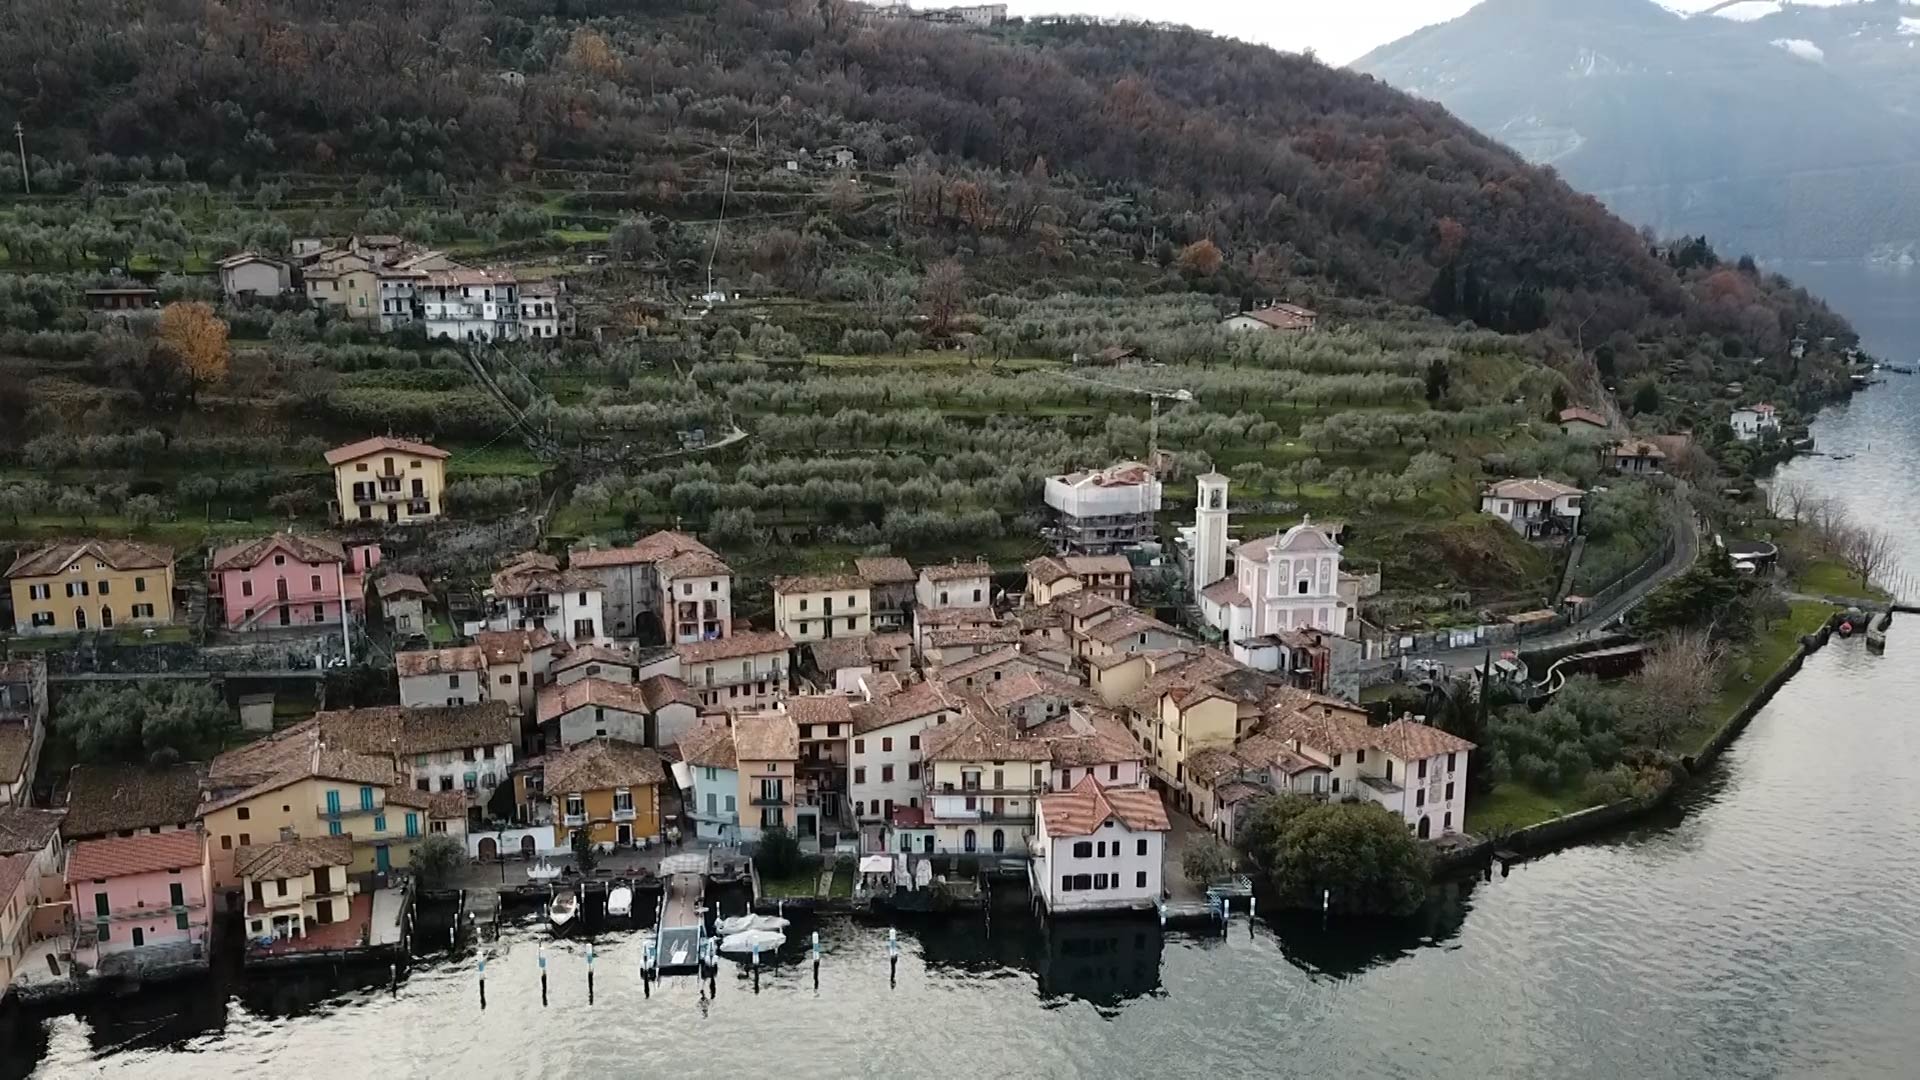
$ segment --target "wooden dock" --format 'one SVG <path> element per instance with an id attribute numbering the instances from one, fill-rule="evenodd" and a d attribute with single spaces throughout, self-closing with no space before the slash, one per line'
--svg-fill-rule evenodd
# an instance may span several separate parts
<path id="1" fill-rule="evenodd" d="M 655 960 L 656 974 L 697 969 L 700 962 L 701 943 L 704 932 L 702 899 L 704 892 L 704 875 L 695 873 L 677 873 L 668 879 L 661 903 Z"/>

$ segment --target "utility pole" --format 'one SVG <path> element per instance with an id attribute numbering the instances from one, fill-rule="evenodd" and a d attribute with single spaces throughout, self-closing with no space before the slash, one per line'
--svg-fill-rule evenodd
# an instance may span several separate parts
<path id="1" fill-rule="evenodd" d="M 20 121 L 15 121 L 14 130 L 18 144 L 21 167 L 21 172 L 24 194 L 31 195 L 30 175 L 24 141 L 24 129 Z"/>

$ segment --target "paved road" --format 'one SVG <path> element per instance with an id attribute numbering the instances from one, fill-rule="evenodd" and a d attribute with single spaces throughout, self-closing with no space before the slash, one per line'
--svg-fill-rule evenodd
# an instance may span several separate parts
<path id="1" fill-rule="evenodd" d="M 1700 542 L 1699 523 L 1689 511 L 1671 559 L 1656 572 L 1606 605 L 1591 612 L 1584 618 L 1560 631 L 1525 639 L 1521 646 L 1528 650 L 1554 649 L 1587 638 L 1601 636 L 1604 625 L 1634 608 L 1659 585 L 1689 568 L 1697 558 Z M 1433 651 L 1411 654 L 1411 659 L 1437 662 L 1451 668 L 1475 667 L 1483 663 L 1489 645 L 1482 644 L 1466 648 Z M 1497 652 L 1511 646 L 1497 644 L 1492 646 Z"/>

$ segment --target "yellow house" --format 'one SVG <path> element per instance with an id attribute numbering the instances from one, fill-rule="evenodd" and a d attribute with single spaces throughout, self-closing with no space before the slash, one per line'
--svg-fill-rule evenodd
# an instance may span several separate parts
<path id="1" fill-rule="evenodd" d="M 343 253 L 322 261 L 304 271 L 303 279 L 308 297 L 314 304 L 324 304 L 341 309 L 352 319 L 376 319 L 381 313 L 379 278 L 370 261 L 362 256 Z"/>
<path id="2" fill-rule="evenodd" d="M 128 626 L 166 625 L 172 621 L 173 553 L 169 548 L 129 541 L 84 540 L 58 544 L 18 557 L 8 573 L 18 635 L 45 635 L 109 629 Z"/>
<path id="3" fill-rule="evenodd" d="M 844 637 L 863 637 L 872 634 L 872 608 L 871 585 L 854 573 L 776 578 L 773 583 L 775 630 L 785 634 L 795 643 L 805 643 Z"/>
<path id="4" fill-rule="evenodd" d="M 395 755 L 362 753 L 329 744 L 317 720 L 310 720 L 218 756 L 211 763 L 199 815 L 206 830 L 211 874 L 216 890 L 233 890 L 243 878 L 235 869 L 235 852 L 292 838 L 345 838 L 352 849 L 350 872 L 358 874 L 402 868 L 410 864 L 414 846 L 430 833 L 426 794 L 412 791 Z"/>
<path id="5" fill-rule="evenodd" d="M 329 450 L 324 457 L 334 473 L 336 489 L 333 509 L 336 519 L 343 522 L 374 521 L 409 523 L 436 519 L 444 513 L 445 463 L 450 453 L 430 445 L 389 436 L 377 436 Z"/>
<path id="6" fill-rule="evenodd" d="M 544 790 L 553 805 L 555 847 L 570 850 L 575 832 L 583 829 L 597 848 L 607 849 L 662 835 L 659 790 L 666 777 L 658 752 L 642 745 L 600 736 L 550 757 L 545 766 Z"/>
<path id="7" fill-rule="evenodd" d="M 233 864 L 243 886 L 248 936 L 255 939 L 269 934 L 277 939 L 303 938 L 319 926 L 349 920 L 353 898 L 359 891 L 348 872 L 354 855 L 351 840 L 343 838 L 297 838 L 241 848 L 234 852 Z"/>

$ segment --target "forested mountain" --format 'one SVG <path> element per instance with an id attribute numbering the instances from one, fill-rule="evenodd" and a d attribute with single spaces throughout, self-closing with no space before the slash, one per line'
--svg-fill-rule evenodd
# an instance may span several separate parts
<path id="1" fill-rule="evenodd" d="M 40 192 L 159 177 L 241 187 L 280 175 L 362 175 L 458 206 L 468 192 L 501 190 L 537 172 L 617 162 L 629 178 L 625 191 L 583 194 L 596 209 L 681 221 L 712 216 L 732 189 L 734 172 L 772 172 L 801 149 L 843 144 L 897 187 L 891 218 L 873 230 L 897 245 L 907 227 L 939 249 L 973 258 L 988 281 L 1003 254 L 1029 284 L 1034 259 L 1062 264 L 1063 238 L 1089 239 L 1166 267 L 1178 248 L 1208 240 L 1220 257 L 1199 260 L 1196 287 L 1246 298 L 1328 292 L 1424 305 L 1500 329 L 1577 328 L 1587 337 L 1704 333 L 1741 339 L 1753 355 L 1779 354 L 1797 325 L 1844 333 L 1823 308 L 1771 278 L 1704 287 L 1710 265 L 1677 266 L 1600 205 L 1429 103 L 1312 60 L 1182 30 L 1019 21 L 986 33 L 871 18 L 839 0 L 243 0 L 16 0 L 0 9 L 0 120 L 25 124 Z M 831 260 L 839 237 L 812 220 L 752 256 L 783 271 Z"/>
<path id="2" fill-rule="evenodd" d="M 1820 7 L 1763 0 L 1738 0 L 1686 18 L 1647 0 L 1488 0 L 1457 20 L 1422 30 L 1362 57 L 1352 66 L 1418 96 L 1437 101 L 1537 163 L 1551 164 L 1578 189 L 1597 195 L 1626 220 L 1666 233 L 1705 233 L 1723 250 L 1772 257 L 1896 256 L 1920 246 L 1920 65 L 1913 59 L 1920 8 L 1895 0 Z"/>

